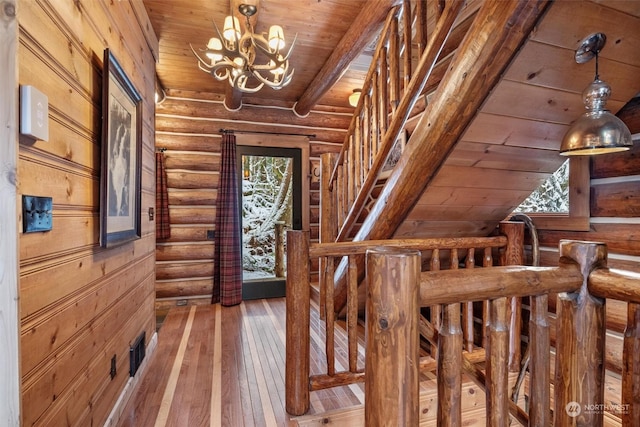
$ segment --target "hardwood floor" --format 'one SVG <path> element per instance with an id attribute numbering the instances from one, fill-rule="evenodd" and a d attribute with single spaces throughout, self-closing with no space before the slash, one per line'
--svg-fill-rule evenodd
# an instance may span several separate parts
<path id="1" fill-rule="evenodd" d="M 235 307 L 222 307 L 218 305 L 174 308 L 170 311 L 158 333 L 158 346 L 153 355 L 148 368 L 124 411 L 119 423 L 121 427 L 162 426 L 279 426 L 294 425 L 285 410 L 284 374 L 285 370 L 285 298 L 247 301 Z M 311 393 L 310 415 L 363 404 L 363 384 Z M 318 372 L 324 366 L 323 337 L 316 307 L 312 315 L 312 372 Z M 336 367 L 344 362 L 339 355 Z"/>

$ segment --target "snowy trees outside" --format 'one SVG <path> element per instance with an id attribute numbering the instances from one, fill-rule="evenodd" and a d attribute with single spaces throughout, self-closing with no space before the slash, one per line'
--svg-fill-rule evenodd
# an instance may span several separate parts
<path id="1" fill-rule="evenodd" d="M 533 192 L 521 205 L 516 208 L 514 212 L 518 212 L 529 213 L 533 212 L 552 213 L 569 213 L 569 162 L 568 160 L 563 163 L 561 167 Z"/>
<path id="2" fill-rule="evenodd" d="M 274 277 L 275 267 L 276 237 L 275 226 L 278 221 L 290 225 L 292 221 L 292 177 L 293 160 L 289 158 L 261 156 L 243 156 L 242 206 L 243 258 L 244 280 L 251 279 Z"/>

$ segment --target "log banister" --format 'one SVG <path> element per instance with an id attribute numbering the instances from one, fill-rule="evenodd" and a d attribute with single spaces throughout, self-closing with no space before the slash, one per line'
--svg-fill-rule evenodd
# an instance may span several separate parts
<path id="1" fill-rule="evenodd" d="M 604 401 L 604 297 L 629 301 L 622 367 L 622 425 L 640 425 L 640 308 L 640 274 L 606 269 L 606 249 L 602 244 L 562 241 L 559 267 L 489 266 L 491 247 L 504 247 L 504 238 L 430 239 L 388 241 L 389 247 L 381 246 L 383 241 L 318 244 L 309 244 L 309 232 L 288 231 L 286 408 L 289 413 L 301 415 L 309 409 L 309 392 L 365 380 L 367 425 L 385 424 L 392 413 L 396 422 L 413 424 L 419 417 L 413 383 L 420 369 L 434 369 L 437 362 L 438 413 L 439 425 L 456 426 L 462 423 L 460 412 L 460 382 L 461 368 L 485 389 L 487 396 L 487 425 L 508 426 L 509 415 L 531 426 L 602 425 Z M 327 257 L 322 265 L 329 266 L 326 276 L 330 276 L 336 259 L 348 257 L 350 289 L 347 325 L 349 372 L 338 372 L 329 367 L 327 374 L 309 375 L 310 258 Z M 530 363 L 529 416 L 508 399 L 507 374 L 509 343 L 508 298 L 529 296 L 531 310 L 529 331 Z M 488 342 L 484 351 L 463 352 L 460 303 L 489 300 Z M 359 366 L 356 327 L 355 257 L 360 257 L 368 248 L 368 294 L 379 302 L 367 302 L 366 364 Z M 550 396 L 550 337 L 547 300 L 549 294 L 558 294 L 555 325 L 556 364 L 554 385 L 555 397 Z M 471 248 L 483 248 L 483 268 L 458 268 L 458 255 L 469 254 Z M 419 331 L 438 347 L 436 362 L 417 355 Z M 418 307 L 442 307 L 442 314 L 431 322 L 419 317 Z M 418 250 L 431 250 L 430 271 L 420 272 L 421 259 Z M 447 247 L 452 269 L 439 271 L 442 252 Z M 409 358 L 394 345 L 402 341 L 413 355 Z M 486 361 L 486 374 L 474 363 Z M 599 408 L 595 411 L 576 412 L 590 407 Z M 385 349 L 373 349 L 374 340 Z M 438 330 L 432 326 L 442 317 Z M 390 334 L 386 339 L 378 337 L 379 333 Z M 389 395 L 396 399 L 390 406 Z M 550 410 L 552 399 L 556 406 Z"/>

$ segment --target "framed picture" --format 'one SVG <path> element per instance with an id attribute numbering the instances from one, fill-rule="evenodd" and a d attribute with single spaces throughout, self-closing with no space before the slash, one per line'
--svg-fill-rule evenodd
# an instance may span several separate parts
<path id="1" fill-rule="evenodd" d="M 102 129 L 100 203 L 100 246 L 107 248 L 112 247 L 141 238 L 141 101 L 141 97 L 110 50 L 106 49 L 104 53 L 102 100 Z"/>

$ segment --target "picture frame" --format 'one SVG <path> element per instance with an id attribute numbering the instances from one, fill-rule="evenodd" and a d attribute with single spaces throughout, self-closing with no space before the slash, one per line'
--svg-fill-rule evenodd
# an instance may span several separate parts
<path id="1" fill-rule="evenodd" d="M 100 247 L 110 248 L 141 238 L 141 135 L 142 125 L 141 108 L 142 102 L 139 94 L 110 49 L 105 49 L 103 66 L 102 89 L 102 130 L 100 196 Z"/>

